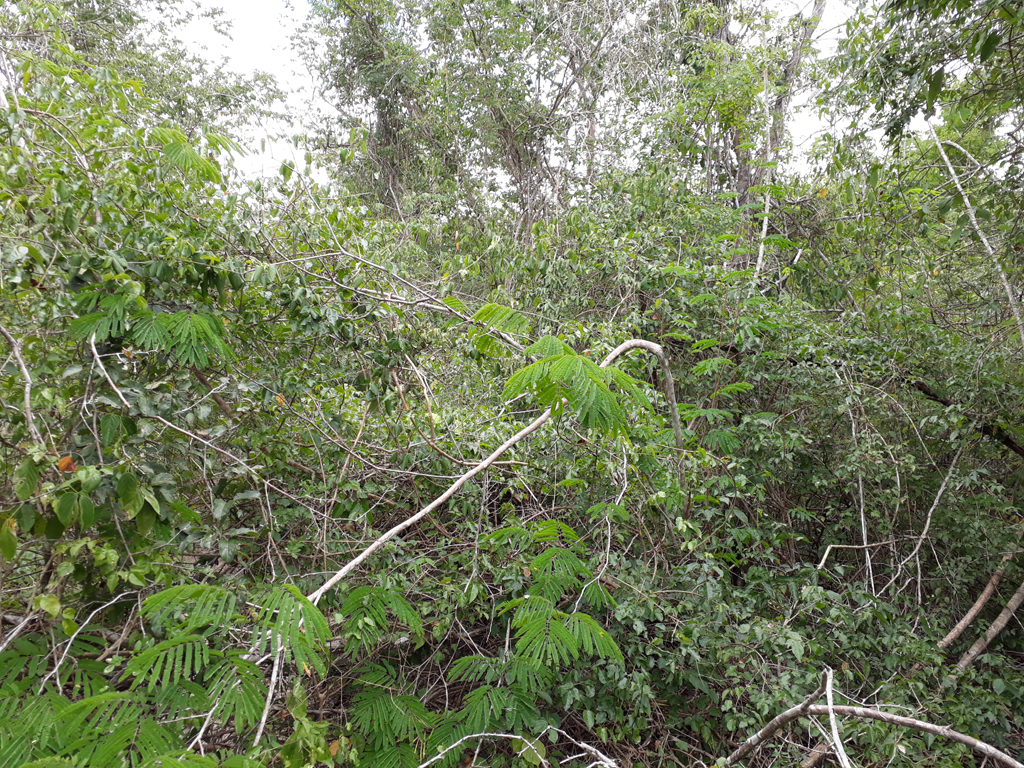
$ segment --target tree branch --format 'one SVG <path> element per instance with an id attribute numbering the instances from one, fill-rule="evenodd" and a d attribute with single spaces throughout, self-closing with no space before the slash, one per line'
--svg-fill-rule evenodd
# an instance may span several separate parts
<path id="1" fill-rule="evenodd" d="M 963 618 L 957 624 L 936 646 L 941 650 L 945 650 L 949 648 L 977 616 L 994 593 L 1010 561 L 1013 557 L 1013 553 L 1004 556 L 999 566 L 992 575 L 988 583 L 971 608 Z"/>
<path id="2" fill-rule="evenodd" d="M 537 418 L 506 441 L 486 458 L 458 478 L 447 490 L 418 512 L 385 532 L 339 570 L 319 588 L 307 596 L 315 604 L 333 587 L 388 541 L 409 528 L 438 508 L 451 497 L 469 480 L 492 465 L 506 451 L 538 429 L 552 417 L 550 406 Z M 600 365 L 604 369 L 622 354 L 634 348 L 642 348 L 654 354 L 662 365 L 667 391 L 667 398 L 671 409 L 677 449 L 682 449 L 682 437 L 674 391 L 674 385 L 666 356 L 661 346 L 646 340 L 633 339 L 622 343 L 607 355 Z"/>
<path id="3" fill-rule="evenodd" d="M 831 708 L 836 714 L 880 721 L 899 726 L 911 728 L 935 735 L 944 737 L 968 746 L 1007 768 L 1024 768 L 1024 765 L 1009 755 L 984 742 L 946 727 L 874 709 L 859 707 L 838 705 Z M 808 708 L 809 715 L 829 715 L 829 706 L 813 705 Z"/>
<path id="4" fill-rule="evenodd" d="M 959 675 L 982 653 L 986 650 L 988 646 L 1005 627 L 1013 615 L 1024 601 L 1024 581 L 1020 586 L 994 621 L 983 637 L 979 638 L 961 658 L 958 662 L 954 675 Z"/>
<path id="5" fill-rule="evenodd" d="M 31 398 L 32 382 L 29 370 L 21 354 L 21 346 L 9 332 L 0 324 L 0 332 L 11 346 L 13 354 L 20 368 L 24 382 L 24 412 L 27 428 L 35 444 L 42 449 L 47 448 L 35 424 L 31 404 Z"/>
<path id="6" fill-rule="evenodd" d="M 963 199 L 967 214 L 972 226 L 993 263 L 998 273 L 1007 298 L 1008 303 L 1018 328 L 1022 345 L 1024 348 L 1024 323 L 1012 288 L 1005 272 L 985 234 L 979 225 L 969 198 L 935 131 L 930 122 L 926 121 L 937 148 L 947 167 L 957 189 Z"/>
<path id="7" fill-rule="evenodd" d="M 231 408 L 227 403 L 217 392 L 203 372 L 194 366 L 191 369 L 196 378 L 204 387 L 210 391 L 211 397 L 225 415 L 230 418 L 233 414 Z"/>
<path id="8" fill-rule="evenodd" d="M 1024 459 L 1024 448 L 1020 445 L 1004 430 L 997 425 L 983 424 L 981 428 L 982 434 L 990 437 L 1002 443 L 1006 447 Z M 930 400 L 941 404 L 948 408 L 958 404 L 953 401 L 936 393 L 930 386 L 921 381 L 914 381 L 913 386 Z"/>
<path id="9" fill-rule="evenodd" d="M 723 768 L 734 764 L 743 759 L 759 747 L 763 743 L 774 736 L 776 732 L 793 720 L 806 716 L 811 706 L 825 691 L 827 684 L 827 675 L 823 673 L 818 687 L 801 703 L 783 712 L 770 721 L 766 726 L 745 740 L 733 753 L 728 756 L 722 764 Z"/>

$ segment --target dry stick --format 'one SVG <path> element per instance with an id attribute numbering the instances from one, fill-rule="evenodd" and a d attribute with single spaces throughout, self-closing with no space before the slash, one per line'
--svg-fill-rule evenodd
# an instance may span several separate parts
<path id="1" fill-rule="evenodd" d="M 849 758 L 846 753 L 842 743 L 835 714 L 835 708 L 833 700 L 833 670 L 830 668 L 826 668 L 826 689 L 827 707 L 833 741 L 833 745 L 839 759 L 840 764 L 842 768 L 852 768 Z"/>
<path id="2" fill-rule="evenodd" d="M 272 704 L 278 676 L 284 651 L 284 647 L 280 642 L 280 638 L 278 638 L 279 649 L 275 657 L 268 693 L 265 705 L 255 738 L 253 744 L 254 748 L 258 746 L 264 730 Z"/>
<path id="3" fill-rule="evenodd" d="M 21 354 L 21 346 L 15 339 L 1 324 L 0 332 L 11 346 L 13 354 L 20 368 L 24 382 L 24 413 L 28 430 L 33 440 L 39 448 L 46 448 L 45 444 L 35 424 L 31 407 L 31 398 L 32 382 L 29 370 Z"/>
<path id="4" fill-rule="evenodd" d="M 21 632 L 26 627 L 30 624 L 32 620 L 36 618 L 38 611 L 30 611 L 15 627 L 14 629 L 9 632 L 4 640 L 0 645 L 0 652 L 3 652 L 7 647 Z"/>
<path id="5" fill-rule="evenodd" d="M 539 736 L 532 740 L 528 737 L 511 733 L 489 732 L 481 732 L 464 736 L 431 758 L 419 764 L 418 768 L 426 768 L 442 759 L 450 752 L 466 742 L 474 739 L 497 738 L 521 741 L 524 745 L 529 745 L 535 756 L 540 759 L 540 764 L 546 766 L 551 765 L 540 754 L 535 745 L 541 741 Z M 526 750 L 525 746 L 520 754 Z M 615 766 L 614 762 L 609 765 Z"/>
<path id="6" fill-rule="evenodd" d="M 960 621 L 936 646 L 941 650 L 946 650 L 951 646 L 982 610 L 998 586 L 1010 560 L 1014 557 L 1014 553 L 1004 556 L 999 566 L 992 575 L 988 583 L 971 608 Z"/>
<path id="7" fill-rule="evenodd" d="M 1015 296 L 1006 274 L 991 245 L 977 221 L 974 210 L 957 174 L 946 153 L 931 123 L 927 122 L 928 127 L 936 144 L 938 150 L 949 171 L 953 181 L 964 202 L 970 222 L 997 270 L 1007 297 L 1008 302 L 1018 327 L 1022 345 L 1024 348 L 1024 320 L 1021 316 Z"/>
<path id="8" fill-rule="evenodd" d="M 861 471 L 858 467 L 859 509 L 860 519 L 865 562 L 871 590 L 873 596 L 877 596 L 869 544 L 864 499 L 863 476 Z M 854 449 L 859 451 L 858 444 L 855 419 L 852 409 L 847 411 L 850 417 Z"/>
<path id="9" fill-rule="evenodd" d="M 801 703 L 781 713 L 772 720 L 762 729 L 746 739 L 735 751 L 726 758 L 722 766 L 730 766 L 743 759 L 754 751 L 763 743 L 774 736 L 776 732 L 793 720 L 806 716 L 811 706 L 826 690 L 827 680 L 826 674 L 823 673 L 818 687 Z"/>
<path id="10" fill-rule="evenodd" d="M 767 235 L 771 196 L 769 191 L 765 196 L 765 202 L 764 217 L 757 260 L 752 278 L 752 292 L 756 290 L 757 282 L 758 277 L 762 268 L 765 252 L 765 242 Z"/>
<path id="11" fill-rule="evenodd" d="M 957 663 L 957 669 L 953 672 L 954 676 L 961 674 L 977 657 L 986 650 L 988 646 L 1005 627 L 1015 612 L 1024 602 L 1024 581 L 1022 583 L 1002 611 L 993 622 L 984 636 L 978 639 Z"/>
<path id="12" fill-rule="evenodd" d="M 510 448 L 538 429 L 552 417 L 550 406 L 536 419 L 510 438 L 485 459 L 458 478 L 448 489 L 420 511 L 385 532 L 339 570 L 323 585 L 307 597 L 316 605 L 323 595 L 391 539 L 409 528 L 438 508 L 451 497 L 469 480 L 489 467 Z M 655 355 L 661 363 L 666 386 L 666 396 L 670 405 L 677 449 L 682 450 L 682 437 L 672 378 L 667 357 L 661 346 L 645 340 L 633 339 L 622 343 L 606 356 L 599 367 L 605 368 L 624 352 L 637 348 L 645 349 Z"/>
<path id="13" fill-rule="evenodd" d="M 896 543 L 901 539 L 889 539 L 891 540 L 862 545 L 850 545 L 832 544 L 828 545 L 824 554 L 821 560 L 817 566 L 817 570 L 821 570 L 824 566 L 832 549 L 857 549 L 874 548 L 884 546 L 888 546 Z"/>
<path id="14" fill-rule="evenodd" d="M 839 705 L 832 707 L 835 714 L 875 720 L 918 730 L 938 736 L 942 736 L 970 747 L 1008 768 L 1024 768 L 1024 765 L 1009 755 L 984 742 L 946 727 L 874 709 L 860 707 Z M 829 706 L 813 705 L 808 708 L 809 715 L 829 715 Z"/>

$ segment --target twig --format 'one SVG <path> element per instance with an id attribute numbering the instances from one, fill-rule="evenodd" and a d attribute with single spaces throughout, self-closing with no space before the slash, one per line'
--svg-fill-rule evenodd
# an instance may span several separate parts
<path id="1" fill-rule="evenodd" d="M 478 464 L 456 479 L 448 489 L 420 511 L 385 532 L 339 570 L 319 588 L 309 595 L 308 599 L 316 605 L 322 596 L 388 541 L 414 525 L 420 520 L 438 508 L 451 497 L 469 480 L 490 466 L 509 449 L 538 429 L 551 418 L 552 412 L 549 406 L 540 416 L 514 435 Z M 599 367 L 606 367 L 626 351 L 637 348 L 645 349 L 655 355 L 662 364 L 666 387 L 666 395 L 671 408 L 677 448 L 682 449 L 682 437 L 674 391 L 674 385 L 666 356 L 661 346 L 645 340 L 633 339 L 622 343 L 608 354 Z"/>
<path id="2" fill-rule="evenodd" d="M 765 244 L 769 220 L 771 196 L 771 192 L 766 192 L 765 197 L 764 215 L 757 259 L 751 282 L 752 292 L 756 290 L 758 277 L 762 268 L 765 252 Z"/>
<path id="3" fill-rule="evenodd" d="M 801 703 L 783 712 L 770 721 L 766 726 L 745 740 L 733 753 L 728 756 L 722 764 L 723 768 L 732 765 L 745 758 L 771 737 L 779 730 L 793 720 L 806 716 L 812 704 L 824 693 L 827 683 L 827 676 L 823 673 L 818 687 Z"/>
<path id="4" fill-rule="evenodd" d="M 6 637 L 0 645 L 0 652 L 3 652 L 8 646 L 36 616 L 38 612 L 34 611 L 30 611 L 7 635 Z"/>
<path id="5" fill-rule="evenodd" d="M 577 612 L 586 590 L 592 584 L 601 581 L 610 562 L 610 552 L 613 536 L 610 515 L 606 513 L 604 519 L 607 529 L 607 541 L 605 555 L 599 570 L 580 590 L 580 594 L 573 607 L 573 613 Z M 623 475 L 621 491 L 615 501 L 616 506 L 620 504 L 629 486 L 628 471 L 628 464 L 625 445 L 623 447 Z"/>
<path id="6" fill-rule="evenodd" d="M 198 743 L 201 755 L 205 755 L 205 751 L 202 744 L 202 738 L 208 725 L 212 720 L 213 716 L 221 702 L 221 699 L 218 700 L 207 714 L 207 715 L 197 735 L 190 743 L 187 748 L 189 750 L 193 749 Z"/>
<path id="7" fill-rule="evenodd" d="M 94 610 L 81 625 L 76 630 L 66 642 L 66 647 L 61 657 L 57 662 L 53 670 L 44 677 L 40 684 L 38 691 L 38 695 L 42 695 L 46 682 L 53 676 L 58 674 L 61 665 L 66 658 L 71 648 L 74 641 L 77 637 L 89 624 L 96 615 L 108 607 L 118 602 L 128 595 L 132 595 L 137 594 L 138 590 L 132 590 L 121 593 L 106 603 Z M 61 689 L 59 675 L 57 678 L 57 687 L 59 691 Z"/>
<path id="8" fill-rule="evenodd" d="M 927 535 L 932 520 L 933 514 L 941 499 L 951 477 L 956 467 L 957 462 L 964 450 L 964 446 L 961 446 L 951 461 L 949 469 L 937 493 L 932 505 L 927 514 L 925 525 L 912 552 L 903 560 L 899 564 L 894 575 L 882 590 L 884 592 L 895 583 L 902 571 L 903 566 L 917 555 Z"/>
<path id="9" fill-rule="evenodd" d="M 862 472 L 858 466 L 859 511 L 863 545 L 866 568 L 872 595 L 877 596 L 868 538 L 867 525 L 864 498 L 863 476 Z M 848 409 L 848 414 L 851 420 L 852 438 L 855 451 L 859 451 L 856 428 L 856 421 L 852 409 Z M 842 768 L 849 768 L 845 764 Z"/>
<path id="10" fill-rule="evenodd" d="M 891 539 L 886 541 L 860 545 L 829 544 L 821 560 L 817 566 L 817 570 L 821 570 L 824 566 L 832 549 L 859 549 L 872 548 L 891 545 L 898 542 L 901 539 Z"/>
<path id="11" fill-rule="evenodd" d="M 462 737 L 428 760 L 420 764 L 417 768 L 425 768 L 440 760 L 448 753 L 466 742 L 474 739 L 491 738 L 500 738 L 514 740 L 518 739 L 531 748 L 544 766 L 550 766 L 550 763 L 544 759 L 534 747 L 540 740 L 540 735 L 532 740 L 527 736 L 508 733 L 492 732 L 481 732 L 479 733 L 467 735 Z"/>
<path id="12" fill-rule="evenodd" d="M 984 742 L 946 727 L 907 717 L 897 715 L 875 709 L 861 707 L 837 705 L 831 708 L 836 714 L 867 719 L 871 719 L 918 730 L 947 738 L 970 747 L 1008 768 L 1024 768 L 1024 765 L 1009 755 Z M 829 715 L 829 707 L 820 705 L 811 705 L 806 714 L 822 716 Z"/>
<path id="13" fill-rule="evenodd" d="M 39 447 L 44 450 L 46 446 L 35 424 L 31 404 L 32 381 L 29 370 L 21 354 L 21 346 L 9 332 L 0 324 L 0 335 L 3 335 L 12 348 L 12 352 L 20 368 L 24 382 L 24 412 L 27 428 L 34 442 Z"/>
<path id="14" fill-rule="evenodd" d="M 278 639 L 279 648 L 274 661 L 268 693 L 265 705 L 255 738 L 253 744 L 253 748 L 257 747 L 262 736 L 269 713 L 271 708 L 281 663 L 284 651 L 284 647 Z"/>
<path id="15" fill-rule="evenodd" d="M 251 473 L 258 480 L 268 488 L 284 496 L 315 514 L 317 513 L 305 503 L 295 497 L 264 478 L 243 460 L 228 451 L 201 437 L 172 423 L 157 414 L 150 415 L 142 415 L 146 418 L 150 418 L 181 434 L 206 446 L 221 455 L 235 462 Z M 95 346 L 95 333 L 90 338 L 90 347 L 98 367 L 107 382 L 125 408 L 131 409 L 131 406 L 119 388 L 115 384 L 104 366 Z"/>
<path id="16" fill-rule="evenodd" d="M 939 152 L 948 169 L 954 183 L 964 202 L 967 214 L 972 225 L 999 274 L 1009 305 L 1018 327 L 1022 345 L 1024 348 L 1024 323 L 1012 288 L 1005 272 L 990 243 L 979 225 L 969 198 L 935 131 L 931 123 L 926 121 Z"/>

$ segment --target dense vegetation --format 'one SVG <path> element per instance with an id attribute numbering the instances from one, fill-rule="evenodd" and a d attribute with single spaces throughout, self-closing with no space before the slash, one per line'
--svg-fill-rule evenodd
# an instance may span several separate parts
<path id="1" fill-rule="evenodd" d="M 191 54 L 175 34 L 190 12 L 172 2 L 22 0 L 0 9 L 0 766 L 18 766 L 693 766 L 727 765 L 1013 766 L 1024 751 L 1024 562 L 1024 309 L 1024 7 L 1016 0 L 892 0 L 853 11 L 834 57 L 814 51 L 823 0 L 792 17 L 742 1 L 315 0 L 296 45 L 334 109 L 295 141 L 307 163 L 256 181 L 234 171 L 252 126 L 284 109 L 273 77 L 238 77 Z M 789 163 L 794 102 L 804 93 L 835 126 L 803 163 Z"/>

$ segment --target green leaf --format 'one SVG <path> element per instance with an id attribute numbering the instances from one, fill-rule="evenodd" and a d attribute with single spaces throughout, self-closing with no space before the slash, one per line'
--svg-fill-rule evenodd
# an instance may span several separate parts
<path id="1" fill-rule="evenodd" d="M 80 513 L 80 520 L 82 531 L 91 528 L 95 521 L 95 506 L 89 497 L 85 494 L 80 494 L 78 502 Z"/>
<path id="2" fill-rule="evenodd" d="M 56 617 L 60 613 L 61 605 L 57 596 L 53 594 L 45 594 L 39 600 L 39 608 L 49 613 L 52 617 Z"/>
<path id="3" fill-rule="evenodd" d="M 37 516 L 37 512 L 34 506 L 30 504 L 22 504 L 15 510 L 14 515 L 19 528 L 23 531 L 27 531 L 32 530 L 35 524 Z"/>
<path id="4" fill-rule="evenodd" d="M 5 561 L 9 562 L 13 561 L 17 551 L 17 538 L 13 528 L 13 518 L 8 518 L 0 521 L 0 555 Z"/>
<path id="5" fill-rule="evenodd" d="M 37 487 L 40 475 L 40 468 L 32 458 L 25 458 L 15 471 L 13 477 L 17 497 L 21 500 L 26 500 L 33 496 Z"/>
<path id="6" fill-rule="evenodd" d="M 524 738 L 518 738 L 512 740 L 513 749 L 528 763 L 535 766 L 541 765 L 546 755 L 546 749 L 539 739 L 531 740 L 528 741 Z"/>
<path id="7" fill-rule="evenodd" d="M 139 533 L 144 536 L 149 534 L 155 524 L 157 517 L 156 513 L 148 503 L 144 505 L 135 518 L 136 526 Z"/>
<path id="8" fill-rule="evenodd" d="M 140 511 L 143 501 L 143 497 L 138 491 L 138 480 L 133 474 L 125 472 L 118 480 L 117 487 L 118 496 L 129 518 L 133 518 Z"/>
<path id="9" fill-rule="evenodd" d="M 104 447 L 110 446 L 120 437 L 121 429 L 121 416 L 114 414 L 105 414 L 100 421 L 100 431 L 102 443 Z"/>
<path id="10" fill-rule="evenodd" d="M 75 509 L 78 499 L 78 494 L 74 493 L 65 493 L 58 498 L 54 504 L 54 509 L 56 514 L 62 525 L 66 528 L 73 522 L 74 518 Z"/>
<path id="11" fill-rule="evenodd" d="M 52 540 L 60 539 L 64 532 L 65 527 L 56 516 L 45 519 L 45 537 Z"/>

